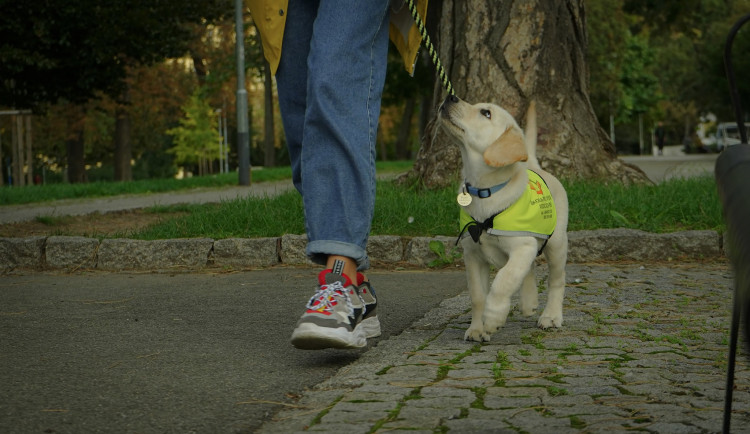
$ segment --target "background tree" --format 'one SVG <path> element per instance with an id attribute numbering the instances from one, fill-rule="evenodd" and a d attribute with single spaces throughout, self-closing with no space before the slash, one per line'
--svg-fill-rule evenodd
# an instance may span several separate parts
<path id="1" fill-rule="evenodd" d="M 412 159 L 417 150 L 413 148 L 411 139 L 416 136 L 416 143 L 423 136 L 427 121 L 423 114 L 429 115 L 432 109 L 432 95 L 434 84 L 434 73 L 433 66 L 425 51 L 419 57 L 413 76 L 409 76 L 404 70 L 403 62 L 395 47 L 391 44 L 388 55 L 387 77 L 384 88 L 382 104 L 386 113 L 388 108 L 392 107 L 397 108 L 394 112 L 398 116 L 398 124 L 394 118 L 395 135 L 391 156 L 399 160 Z M 388 154 L 385 143 L 381 143 L 382 147 L 380 154 L 380 159 L 388 159 Z M 414 131 L 414 122 L 415 114 L 419 114 L 419 119 L 416 135 Z M 433 31 L 438 27 L 434 26 Z"/>
<path id="2" fill-rule="evenodd" d="M 174 155 L 177 163 L 182 164 L 196 164 L 200 175 L 212 172 L 209 162 L 218 158 L 219 152 L 220 135 L 217 130 L 217 122 L 215 112 L 202 95 L 200 91 L 196 91 L 184 107 L 185 117 L 180 120 L 180 126 L 167 131 L 168 134 L 174 137 L 175 146 L 169 150 Z"/>
<path id="3" fill-rule="evenodd" d="M 638 148 L 630 150 L 634 153 L 642 153 L 644 149 L 644 132 L 643 115 L 653 109 L 660 98 L 659 85 L 658 80 L 652 71 L 655 56 L 646 39 L 628 34 L 626 40 L 626 48 L 624 54 L 624 60 L 621 70 L 619 80 L 622 85 L 623 93 L 618 113 L 619 120 L 636 117 L 638 122 Z M 615 140 L 611 135 L 610 139 Z"/>
<path id="4" fill-rule="evenodd" d="M 625 59 L 624 53 L 626 41 L 630 33 L 628 26 L 626 14 L 622 11 L 622 0 L 590 0 L 585 2 L 589 41 L 587 53 L 587 62 L 589 66 L 590 78 L 589 94 L 592 105 L 601 125 L 608 128 L 610 136 L 614 141 L 615 120 L 619 115 L 625 91 L 620 80 Z"/>
<path id="5" fill-rule="evenodd" d="M 154 1 L 146 0 L 128 0 L 106 4 L 93 0 L 80 0 L 72 3 L 52 0 L 41 0 L 33 2 L 18 2 L 0 0 L 0 56 L 0 80 L 0 106 L 41 110 L 48 104 L 63 99 L 75 104 L 82 104 L 96 96 L 99 91 L 115 97 L 124 96 L 119 101 L 122 106 L 118 115 L 120 128 L 127 128 L 128 100 L 126 81 L 128 67 L 151 64 L 169 57 L 177 57 L 185 53 L 193 31 L 189 24 L 214 19 L 232 11 L 228 0 Z M 71 132 L 69 143 L 69 177 L 72 182 L 85 181 L 83 154 L 82 132 Z M 122 178 L 129 178 L 130 154 L 128 135 L 116 135 L 115 168 L 120 167 Z M 82 124 L 81 120 L 70 123 L 71 128 Z"/>
<path id="6" fill-rule="evenodd" d="M 570 0 L 554 2 L 539 1 L 527 2 L 456 1 L 447 0 L 442 3 L 439 37 L 440 55 L 458 96 L 471 102 L 493 101 L 501 105 L 518 119 L 522 119 L 530 99 L 536 100 L 538 121 L 540 128 L 538 153 L 542 167 L 564 178 L 593 178 L 626 182 L 646 182 L 647 178 L 641 171 L 618 160 L 614 146 L 598 123 L 588 96 L 588 70 L 585 55 L 588 41 L 583 3 Z M 456 172 L 460 166 L 460 155 L 456 146 L 443 133 L 427 133 L 412 172 L 427 186 L 447 185 L 454 182 Z"/>
<path id="7" fill-rule="evenodd" d="M 733 120 L 722 59 L 723 46 L 728 30 L 740 15 L 750 12 L 750 0 L 692 0 L 682 3 L 641 0 L 569 0 L 573 8 L 565 8 L 566 14 L 552 13 L 531 3 L 511 7 L 497 2 L 446 2 L 446 12 L 439 1 L 432 2 L 426 20 L 433 41 L 448 38 L 441 57 L 446 64 L 451 52 L 459 54 L 451 66 L 451 78 L 465 99 L 494 99 L 502 104 L 544 91 L 561 97 L 559 107 L 549 102 L 541 109 L 562 113 L 572 104 L 580 111 L 586 106 L 572 82 L 572 72 L 588 68 L 588 89 L 588 97 L 603 132 L 621 153 L 638 152 L 638 119 L 642 117 L 645 131 L 662 119 L 668 131 L 668 145 L 696 142 L 695 127 L 708 112 L 716 115 L 719 121 Z M 20 107 L 16 102 L 36 103 L 47 114 L 33 116 L 35 163 L 47 168 L 47 180 L 57 180 L 68 162 L 68 148 L 72 156 L 68 173 L 74 179 L 113 180 L 115 160 L 114 153 L 118 109 L 129 117 L 133 178 L 173 176 L 175 170 L 174 155 L 166 151 L 175 145 L 166 131 L 179 125 L 184 103 L 199 87 L 212 109 L 222 108 L 227 116 L 231 151 L 235 145 L 234 20 L 183 22 L 182 49 L 174 51 L 176 58 L 158 58 L 133 66 L 117 52 L 117 24 L 97 2 L 81 0 L 73 7 L 60 1 L 42 0 L 31 5 L 0 0 L 0 108 Z M 434 69 L 430 62 L 418 65 L 416 77 L 408 77 L 399 58 L 389 64 L 379 131 L 379 158 L 413 158 L 415 138 L 424 136 L 437 143 L 442 140 L 434 128 L 424 135 L 423 127 L 445 95 L 440 85 L 433 89 Z M 288 164 L 278 109 L 269 102 L 260 52 L 253 26 L 248 24 L 245 38 L 251 123 L 251 157 L 256 165 L 264 165 L 266 154 L 275 152 L 278 164 Z M 454 146 L 424 148 L 416 165 L 422 171 L 428 158 L 455 169 L 457 163 L 443 157 L 443 152 L 458 154 Z M 741 54 L 750 51 L 750 31 L 744 28 L 735 41 L 735 62 L 738 71 L 750 70 L 750 58 Z M 580 136 L 553 136 L 549 128 L 555 117 L 542 125 L 546 162 L 559 141 Z M 141 1 L 125 1 L 128 6 L 148 9 L 137 13 L 147 18 L 173 0 L 157 4 Z M 119 90 L 101 91 L 121 79 L 128 86 L 130 103 L 118 105 Z M 443 35 L 436 29 L 444 14 L 450 30 L 477 32 L 461 38 L 463 45 L 451 34 Z M 548 49 L 567 58 L 570 65 L 549 69 Z M 0 119 L 4 155 L 9 155 L 8 118 Z M 493 13 L 471 15 L 476 22 L 467 23 L 462 9 L 484 9 Z M 750 80 L 739 80 L 742 101 L 750 101 Z M 277 147 L 264 151 L 265 131 L 274 133 Z M 576 29 L 571 36 L 555 40 L 550 34 L 560 34 L 565 26 Z M 577 60 L 582 51 L 566 47 L 580 43 L 585 48 L 585 63 Z M 567 22 L 585 22 L 586 34 Z M 435 171 L 436 178 L 447 184 L 446 172 Z M 572 113 L 563 122 L 578 125 Z M 264 128 L 265 119 L 274 119 L 274 127 Z M 576 155 L 599 155 L 588 148 Z M 532 24 L 540 15 L 547 20 L 542 24 Z M 195 0 L 175 6 L 192 8 Z M 586 12 L 576 19 L 582 1 Z M 597 138 L 583 146 L 600 146 Z M 514 114 L 522 116 L 524 106 L 518 106 Z M 100 61 L 102 69 L 85 66 Z M 107 74 L 122 67 L 123 75 Z M 209 0 L 207 8 L 222 1 Z M 128 33 L 143 33 L 138 26 Z M 139 35 L 125 34 L 136 42 Z"/>
<path id="8" fill-rule="evenodd" d="M 659 101 L 646 117 L 653 123 L 664 119 L 668 134 L 668 144 L 685 144 L 687 152 L 702 148 L 694 131 L 704 115 L 713 114 L 720 120 L 734 120 L 723 61 L 724 44 L 729 30 L 739 17 L 750 12 L 750 0 L 691 0 L 684 2 L 655 2 L 648 0 L 626 0 L 621 2 L 621 9 L 625 15 L 630 33 L 648 44 L 654 56 L 652 71 L 657 80 L 660 95 Z M 744 29 L 735 40 L 733 60 L 737 71 L 749 70 L 750 58 L 741 54 L 750 51 L 750 31 Z M 750 100 L 750 80 L 739 80 L 739 90 L 743 101 Z M 592 0 L 587 2 L 587 6 L 596 3 Z"/>

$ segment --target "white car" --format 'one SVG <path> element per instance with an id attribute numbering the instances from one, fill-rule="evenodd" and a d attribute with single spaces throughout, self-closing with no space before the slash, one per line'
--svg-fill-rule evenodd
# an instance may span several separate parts
<path id="1" fill-rule="evenodd" d="M 726 147 L 742 143 L 741 142 L 739 129 L 737 123 L 729 122 L 722 122 L 717 126 L 716 137 L 716 141 L 717 149 L 721 151 Z M 745 123 L 745 131 L 750 134 L 750 123 Z"/>

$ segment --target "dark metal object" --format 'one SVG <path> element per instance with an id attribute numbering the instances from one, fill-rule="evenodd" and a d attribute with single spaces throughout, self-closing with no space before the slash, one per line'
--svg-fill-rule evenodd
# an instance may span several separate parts
<path id="1" fill-rule="evenodd" d="M 740 324 L 743 316 L 746 341 L 750 344 L 750 225 L 750 176 L 750 152 L 741 103 L 735 80 L 734 70 L 731 61 L 731 49 L 735 36 L 740 29 L 750 18 L 750 14 L 741 18 L 731 29 L 725 45 L 724 61 L 733 105 L 742 143 L 726 149 L 717 160 L 715 171 L 717 186 L 727 226 L 728 236 L 728 244 L 727 248 L 733 267 L 735 275 L 734 299 L 730 330 L 730 345 L 728 359 L 723 428 L 723 433 L 729 433 L 730 429 L 735 366 Z"/>

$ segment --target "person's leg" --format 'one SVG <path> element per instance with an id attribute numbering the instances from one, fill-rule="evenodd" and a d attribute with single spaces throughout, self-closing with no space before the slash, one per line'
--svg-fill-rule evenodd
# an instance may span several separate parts
<path id="1" fill-rule="evenodd" d="M 290 0 L 287 15 L 282 47 L 282 54 L 276 76 L 279 108 L 281 112 L 287 146 L 289 152 L 294 184 L 298 191 L 303 195 L 301 179 L 301 157 L 305 116 L 307 108 L 307 85 L 308 79 L 307 62 L 315 19 L 319 2 L 315 0 Z"/>
<path id="2" fill-rule="evenodd" d="M 320 4 L 314 26 L 308 59 L 307 106 L 301 155 L 301 176 L 308 240 L 307 252 L 313 261 L 331 266 L 335 259 L 346 259 L 345 274 L 356 282 L 356 268 L 365 269 L 370 265 L 365 250 L 373 215 L 375 195 L 375 143 L 383 84 L 385 79 L 388 44 L 388 0 L 382 0 L 353 3 L 345 0 L 322 0 Z"/>

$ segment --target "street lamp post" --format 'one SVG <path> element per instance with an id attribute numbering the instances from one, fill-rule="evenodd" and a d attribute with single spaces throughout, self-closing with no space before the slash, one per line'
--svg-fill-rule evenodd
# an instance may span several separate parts
<path id="1" fill-rule="evenodd" d="M 237 63 L 237 124 L 239 185 L 250 185 L 249 133 L 248 121 L 247 92 L 245 85 L 244 34 L 243 9 L 243 0 L 235 0 L 236 51 Z"/>
<path id="2" fill-rule="evenodd" d="M 216 109 L 215 112 L 217 115 L 217 120 L 219 139 L 219 173 L 224 173 L 224 139 L 222 127 L 222 109 Z"/>

